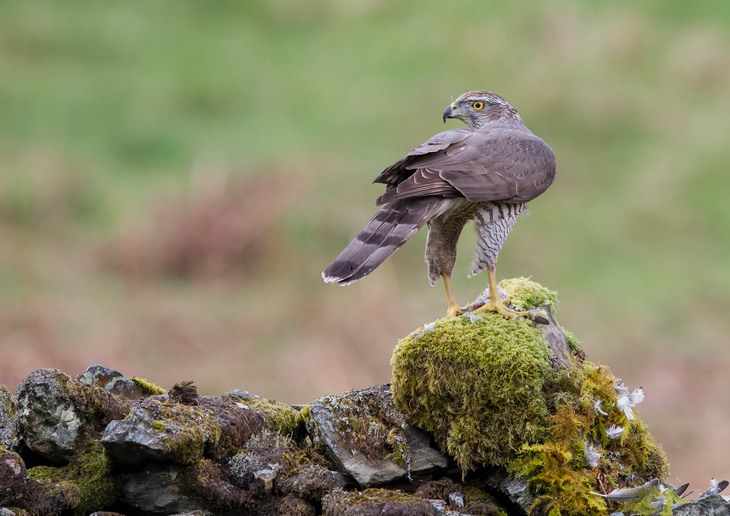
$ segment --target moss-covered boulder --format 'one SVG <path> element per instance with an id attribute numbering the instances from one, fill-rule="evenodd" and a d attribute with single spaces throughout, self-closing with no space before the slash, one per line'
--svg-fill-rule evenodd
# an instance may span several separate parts
<path id="1" fill-rule="evenodd" d="M 17 421 L 20 436 L 27 447 L 46 458 L 56 462 L 66 462 L 83 445 L 90 435 L 100 433 L 109 421 L 124 417 L 129 409 L 130 403 L 94 385 L 85 384 L 56 369 L 40 369 L 30 373 L 19 385 L 17 393 Z"/>
<path id="2" fill-rule="evenodd" d="M 193 382 L 180 382 L 168 393 L 149 397 L 136 403 L 125 418 L 111 421 L 105 429 L 101 441 L 115 461 L 122 464 L 135 465 L 150 459 L 171 461 L 181 464 L 189 464 L 205 456 L 220 457 L 236 451 L 252 436 L 264 427 L 265 417 L 254 410 L 229 398 L 199 396 Z"/>
<path id="3" fill-rule="evenodd" d="M 76 498 L 70 508 L 74 508 L 74 514 L 82 515 L 88 514 L 91 510 L 111 504 L 117 497 L 116 483 L 111 473 L 111 465 L 108 457 L 103 447 L 98 441 L 90 440 L 72 456 L 68 464 L 61 467 L 39 465 L 28 470 L 28 476 L 42 485 L 59 486 L 66 485 L 68 489 L 76 494 Z"/>
<path id="4" fill-rule="evenodd" d="M 98 387 L 122 399 L 133 400 L 153 395 L 164 394 L 165 390 L 143 379 L 137 378 L 127 378 L 120 372 L 102 365 L 96 364 L 87 368 L 77 379 L 81 383 Z"/>
<path id="5" fill-rule="evenodd" d="M 542 326 L 526 320 L 508 320 L 496 314 L 487 313 L 482 315 L 467 314 L 459 317 L 447 317 L 425 326 L 400 341 L 392 357 L 393 375 L 392 391 L 396 407 L 408 415 L 414 424 L 432 432 L 439 445 L 466 471 L 483 464 L 506 466 L 513 460 L 524 444 L 539 442 L 548 424 L 549 410 L 542 391 L 549 371 L 551 354 L 544 339 Z M 541 301 L 549 300 L 547 296 L 533 296 Z M 521 308 L 529 309 L 536 306 L 522 304 Z"/>
<path id="6" fill-rule="evenodd" d="M 635 416 L 632 407 L 644 397 L 641 391 L 630 392 L 604 367 L 582 360 L 576 341 L 553 321 L 545 327 L 524 319 L 508 320 L 494 313 L 470 314 L 444 318 L 424 326 L 399 342 L 392 357 L 393 375 L 392 391 L 396 407 L 407 415 L 412 423 L 431 432 L 441 449 L 456 460 L 464 475 L 479 467 L 500 467 L 526 480 L 535 497 L 530 510 L 540 514 L 556 510 L 555 514 L 603 514 L 607 510 L 605 501 L 590 491 L 605 492 L 617 487 L 640 484 L 652 478 L 664 479 L 668 473 L 666 459 L 643 423 Z M 514 305 L 521 310 L 544 309 L 549 313 L 555 312 L 556 295 L 534 282 L 521 278 L 500 283 Z M 556 360 L 549 341 L 556 333 L 562 334 L 569 351 L 567 360 Z"/>

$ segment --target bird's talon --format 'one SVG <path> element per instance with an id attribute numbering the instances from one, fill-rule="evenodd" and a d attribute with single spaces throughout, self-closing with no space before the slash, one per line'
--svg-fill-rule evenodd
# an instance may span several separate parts
<path id="1" fill-rule="evenodd" d="M 449 316 L 453 317 L 462 315 L 464 313 L 462 309 L 458 306 L 451 306 L 447 311 L 447 316 Z"/>
<path id="2" fill-rule="evenodd" d="M 507 319 L 516 319 L 523 317 L 528 319 L 538 324 L 548 325 L 549 321 L 547 313 L 543 310 L 519 311 L 509 307 L 506 302 L 499 301 L 495 303 L 489 302 L 473 310 L 473 313 L 495 312 Z"/>

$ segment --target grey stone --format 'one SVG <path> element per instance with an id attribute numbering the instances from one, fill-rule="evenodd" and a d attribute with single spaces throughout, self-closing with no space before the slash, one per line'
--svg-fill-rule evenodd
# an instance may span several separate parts
<path id="1" fill-rule="evenodd" d="M 7 508 L 0 508 L 0 516 L 16 516 L 16 513 L 11 510 Z"/>
<path id="2" fill-rule="evenodd" d="M 157 464 L 151 463 L 142 471 L 120 475 L 121 489 L 120 499 L 136 509 L 149 513 L 163 514 L 180 513 L 191 513 L 204 510 L 205 506 L 203 500 L 195 496 L 188 491 L 181 479 L 184 475 L 184 470 L 178 466 Z"/>
<path id="3" fill-rule="evenodd" d="M 17 405 L 15 399 L 5 385 L 0 385 L 0 445 L 8 450 L 13 450 L 17 449 L 19 442 L 16 420 Z"/>
<path id="4" fill-rule="evenodd" d="M 149 459 L 185 463 L 203 455 L 206 436 L 194 419 L 188 420 L 182 415 L 166 408 L 176 406 L 168 403 L 166 394 L 145 399 L 135 405 L 126 419 L 111 421 L 104 430 L 101 441 L 114 461 L 121 464 L 134 465 L 143 463 Z M 188 415 L 193 414 L 192 409 Z"/>
<path id="5" fill-rule="evenodd" d="M 673 516 L 730 516 L 730 503 L 724 500 L 721 495 L 717 494 L 688 502 L 684 504 L 677 505 L 672 508 L 672 512 Z"/>
<path id="6" fill-rule="evenodd" d="M 529 514 L 529 509 L 535 499 L 529 488 L 528 484 L 524 480 L 510 476 L 503 470 L 495 470 L 485 478 L 485 482 L 487 486 L 505 496 L 513 503 L 517 505 L 523 510 L 525 514 Z"/>
<path id="7" fill-rule="evenodd" d="M 544 310 L 548 317 L 549 324 L 542 326 L 543 332 L 546 342 L 552 353 L 551 359 L 554 365 L 565 364 L 571 355 L 571 353 L 567 338 L 561 327 L 554 318 L 550 307 L 545 307 Z"/>
<path id="8" fill-rule="evenodd" d="M 148 395 L 139 384 L 127 378 L 122 373 L 99 364 L 88 367 L 82 374 L 77 377 L 78 381 L 84 384 L 96 386 L 122 398 L 132 400 L 142 398 Z"/>
<path id="9" fill-rule="evenodd" d="M 47 370 L 39 370 L 31 373 L 20 385 L 18 391 L 18 402 L 19 406 L 18 419 L 24 441 L 30 449 L 52 460 L 66 460 L 74 453 L 83 429 L 82 415 L 72 399 L 68 386 L 72 381 L 71 377 L 59 371 Z"/>
<path id="10" fill-rule="evenodd" d="M 449 509 L 449 507 L 446 501 L 438 499 L 428 499 L 428 501 L 435 510 L 435 514 L 438 516 L 470 516 L 467 514 L 463 513 Z"/>
<path id="11" fill-rule="evenodd" d="M 172 389 L 168 394 L 153 396 L 137 401 L 126 419 L 112 421 L 105 427 L 101 441 L 115 462 L 130 465 L 140 464 L 150 459 L 170 461 L 182 464 L 188 464 L 202 457 L 204 453 L 213 456 L 226 456 L 232 450 L 241 448 L 251 435 L 261 430 L 264 419 L 253 410 L 239 406 L 233 401 L 219 397 L 210 398 L 197 395 L 193 386 L 180 384 Z"/>
<path id="12" fill-rule="evenodd" d="M 405 478 L 410 478 L 411 474 L 427 472 L 448 466 L 448 459 L 436 449 L 430 446 L 430 435 L 406 423 L 403 415 L 394 408 L 389 386 L 382 385 L 359 391 L 352 391 L 336 396 L 326 396 L 311 403 L 309 409 L 310 416 L 305 423 L 311 439 L 322 447 L 340 472 L 350 474 L 362 488 L 382 484 Z"/>
<path id="13" fill-rule="evenodd" d="M 20 384 L 17 394 L 18 413 L 17 420 L 20 436 L 28 448 L 53 461 L 64 462 L 74 454 L 80 442 L 88 434 L 87 430 L 100 430 L 112 419 L 122 417 L 129 409 L 128 403 L 97 387 L 83 384 L 58 370 L 52 369 L 40 369 L 30 373 Z"/>

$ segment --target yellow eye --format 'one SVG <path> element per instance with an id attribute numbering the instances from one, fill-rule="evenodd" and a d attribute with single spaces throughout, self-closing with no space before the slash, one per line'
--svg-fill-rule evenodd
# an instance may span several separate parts
<path id="1" fill-rule="evenodd" d="M 480 101 L 476 101 L 472 103 L 473 110 L 474 109 L 478 111 L 483 109 L 484 107 L 484 103 Z"/>

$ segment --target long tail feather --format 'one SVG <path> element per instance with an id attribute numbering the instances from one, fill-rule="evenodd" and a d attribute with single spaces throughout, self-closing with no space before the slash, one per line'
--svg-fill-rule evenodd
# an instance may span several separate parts
<path id="1" fill-rule="evenodd" d="M 370 221 L 322 274 L 326 282 L 347 285 L 356 281 L 367 275 L 387 259 L 436 213 L 442 200 L 432 198 L 415 201 L 389 203 L 382 206 Z"/>

